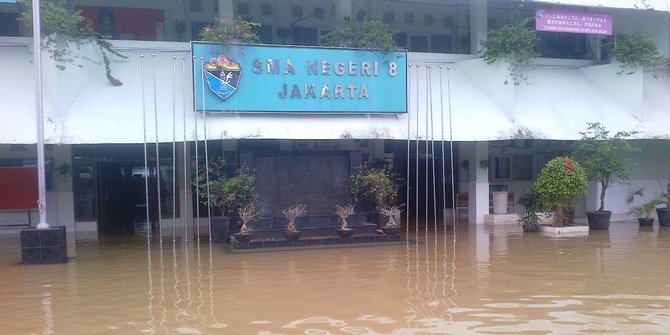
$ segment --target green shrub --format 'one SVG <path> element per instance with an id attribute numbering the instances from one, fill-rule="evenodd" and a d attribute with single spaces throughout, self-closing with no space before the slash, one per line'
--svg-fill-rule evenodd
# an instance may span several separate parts
<path id="1" fill-rule="evenodd" d="M 483 47 L 482 58 L 489 64 L 501 61 L 508 63 L 508 69 L 515 85 L 519 85 L 521 82 L 526 80 L 526 74 L 535 59 L 538 55 L 536 48 L 538 39 L 534 29 L 530 28 L 529 24 L 532 18 L 527 18 L 523 19 L 514 19 L 498 29 L 493 30 L 488 33 L 487 39 L 481 42 Z"/>
<path id="2" fill-rule="evenodd" d="M 255 22 L 245 20 L 241 18 L 237 18 L 233 20 L 228 18 L 224 18 L 219 20 L 213 25 L 209 25 L 203 28 L 200 32 L 200 36 L 202 40 L 216 42 L 225 44 L 234 43 L 261 43 L 260 37 L 259 37 L 257 32 L 261 25 Z"/>
<path id="3" fill-rule="evenodd" d="M 388 52 L 397 49 L 394 38 L 394 33 L 390 30 L 386 24 L 381 21 L 367 18 L 360 20 L 360 21 L 350 17 L 344 17 L 336 26 L 335 30 L 325 36 L 325 44 L 330 46 L 365 49 L 373 49 Z"/>
<path id="4" fill-rule="evenodd" d="M 587 179 L 585 171 L 575 159 L 567 157 L 556 157 L 545 164 L 537 178 L 535 185 L 540 194 L 546 210 L 554 212 L 553 224 L 557 226 L 567 209 L 574 208 L 574 198 L 585 194 L 587 189 Z"/>
<path id="5" fill-rule="evenodd" d="M 519 214 L 519 218 L 518 222 L 523 225 L 523 231 L 537 231 L 537 228 L 540 222 L 537 212 L 543 211 L 544 207 L 542 200 L 541 195 L 537 189 L 532 187 L 523 192 L 519 198 L 518 203 L 524 207 L 524 212 Z"/>

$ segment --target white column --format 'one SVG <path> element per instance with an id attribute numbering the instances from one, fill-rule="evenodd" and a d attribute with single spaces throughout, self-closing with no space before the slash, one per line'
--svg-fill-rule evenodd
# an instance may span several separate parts
<path id="1" fill-rule="evenodd" d="M 470 21 L 471 43 L 471 54 L 478 54 L 481 49 L 481 41 L 487 38 L 488 21 L 487 8 L 487 0 L 470 0 Z"/>
<path id="2" fill-rule="evenodd" d="M 476 142 L 474 148 L 474 159 L 469 163 L 470 175 L 470 182 L 468 186 L 469 200 L 469 215 L 468 219 L 470 224 L 484 224 L 484 215 L 489 213 L 489 191 L 488 168 L 488 142 L 483 142 Z M 486 165 L 482 166 L 484 161 Z"/>
<path id="3" fill-rule="evenodd" d="M 219 16 L 221 18 L 228 18 L 232 19 L 234 17 L 234 13 L 233 0 L 218 0 Z"/>

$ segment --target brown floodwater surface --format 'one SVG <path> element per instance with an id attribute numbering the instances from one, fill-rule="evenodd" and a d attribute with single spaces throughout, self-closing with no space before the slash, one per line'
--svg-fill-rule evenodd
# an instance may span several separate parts
<path id="1" fill-rule="evenodd" d="M 105 243 L 78 241 L 75 255 L 67 264 L 41 265 L 21 265 L 16 241 L 0 241 L 0 334 L 301 334 L 316 335 L 341 334 L 670 334 L 670 227 L 644 229 L 632 222 L 611 224 L 609 231 L 592 231 L 582 236 L 551 236 L 538 233 L 523 233 L 518 226 L 462 226 L 444 231 L 410 231 L 406 241 L 398 244 L 341 248 L 230 253 L 223 246 L 204 243 L 166 241 L 162 243 L 139 241 Z"/>

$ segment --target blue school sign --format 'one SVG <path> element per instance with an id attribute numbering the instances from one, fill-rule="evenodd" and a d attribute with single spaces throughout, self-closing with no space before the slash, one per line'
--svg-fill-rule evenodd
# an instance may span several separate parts
<path id="1" fill-rule="evenodd" d="M 194 90 L 194 109 L 199 112 L 285 112 L 308 113 L 407 113 L 407 52 L 392 52 L 366 51 L 347 49 L 315 48 L 255 45 L 225 45 L 201 42 L 192 42 Z"/>

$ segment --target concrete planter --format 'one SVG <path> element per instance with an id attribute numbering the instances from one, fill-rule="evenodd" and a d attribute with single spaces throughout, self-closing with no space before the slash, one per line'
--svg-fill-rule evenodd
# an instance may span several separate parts
<path id="1" fill-rule="evenodd" d="M 659 226 L 670 226 L 670 209 L 668 208 L 657 208 L 656 210 L 659 220 Z"/>
<path id="2" fill-rule="evenodd" d="M 610 211 L 587 211 L 586 213 L 590 229 L 597 230 L 606 230 L 609 228 L 610 220 L 612 212 Z"/>

